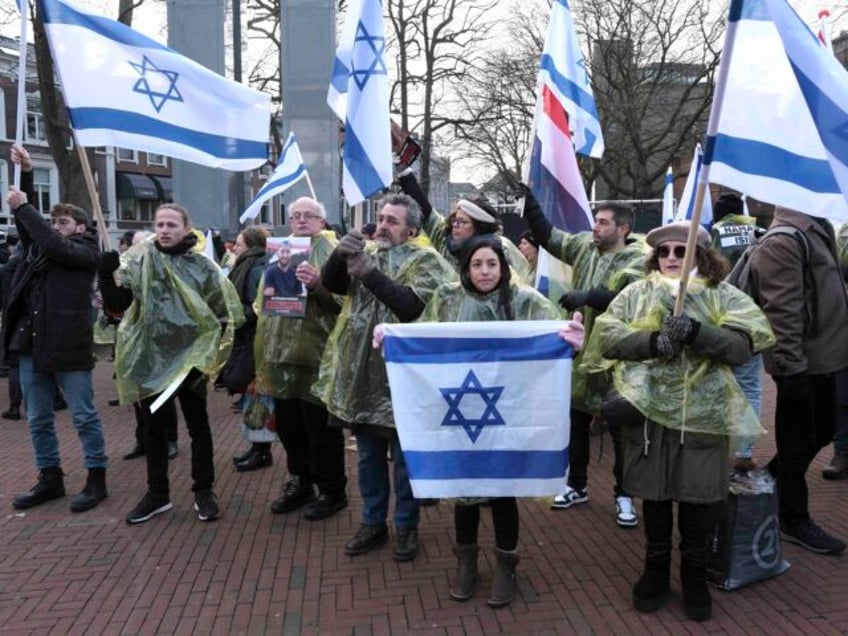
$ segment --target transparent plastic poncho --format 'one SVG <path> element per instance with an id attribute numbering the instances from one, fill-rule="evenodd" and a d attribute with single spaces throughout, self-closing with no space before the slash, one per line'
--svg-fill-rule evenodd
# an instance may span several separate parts
<path id="1" fill-rule="evenodd" d="M 597 319 L 583 358 L 583 369 L 589 373 L 602 372 L 612 368 L 615 389 L 650 420 L 671 429 L 725 435 L 759 435 L 764 432 L 757 417 L 735 379 L 730 366 L 703 356 L 688 346 L 674 359 L 654 358 L 638 361 L 605 359 L 600 352 L 635 331 L 659 331 L 664 318 L 672 311 L 679 281 L 656 272 L 624 289 Z M 748 296 L 726 283 L 711 287 L 702 278 L 694 278 L 689 282 L 683 312 L 703 324 L 734 329 L 748 335 L 755 353 L 775 344 L 775 339 L 767 318 Z"/>
<path id="2" fill-rule="evenodd" d="M 327 407 L 329 412 L 347 422 L 393 427 L 393 415 L 384 360 L 380 351 L 373 348 L 371 343 L 373 330 L 377 324 L 399 322 L 394 314 L 356 279 L 352 279 L 339 316 L 324 351 L 318 379 L 313 391 Z M 378 260 L 378 269 L 399 285 L 408 286 L 425 305 L 439 285 L 457 279 L 456 271 L 435 249 L 420 246 L 409 241 L 388 250 L 377 250 L 376 244 L 369 242 L 366 246 L 366 252 Z"/>
<path id="3" fill-rule="evenodd" d="M 476 322 L 506 320 L 499 308 L 500 299 L 498 290 L 484 294 L 468 291 L 458 282 L 451 282 L 441 286 L 432 297 L 418 322 Z M 510 301 L 515 320 L 558 320 L 562 317 L 557 308 L 543 296 L 528 286 L 510 281 Z"/>
<path id="4" fill-rule="evenodd" d="M 236 290 L 221 269 L 204 255 L 193 251 L 177 255 L 167 255 L 157 249 L 153 241 L 145 241 L 124 254 L 116 278 L 119 284 L 130 289 L 134 299 L 119 325 L 116 342 L 116 381 L 121 404 L 128 404 L 162 392 L 177 379 L 195 368 L 210 377 L 216 377 L 231 353 L 234 330 L 244 323 L 243 309 Z"/>

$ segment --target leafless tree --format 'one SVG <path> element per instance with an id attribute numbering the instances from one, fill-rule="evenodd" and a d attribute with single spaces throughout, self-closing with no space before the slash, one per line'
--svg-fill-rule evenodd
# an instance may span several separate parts
<path id="1" fill-rule="evenodd" d="M 658 196 L 666 168 L 683 155 L 690 155 L 695 143 L 703 138 L 712 97 L 714 76 L 717 69 L 723 32 L 722 17 L 699 0 L 581 0 L 572 4 L 581 40 L 590 44 L 590 67 L 594 93 L 604 134 L 606 150 L 603 159 L 592 164 L 599 178 L 599 193 L 606 197 L 649 198 Z"/>
<path id="2" fill-rule="evenodd" d="M 496 0 L 389 0 L 385 4 L 392 27 L 391 49 L 397 60 L 397 80 L 392 89 L 393 104 L 400 113 L 403 127 L 418 131 L 422 149 L 420 160 L 420 183 L 425 192 L 429 189 L 431 159 L 435 139 L 440 130 L 451 125 L 451 119 L 442 113 L 451 88 L 467 78 L 469 69 L 482 51 L 482 46 L 493 24 L 486 14 L 497 4 Z"/>

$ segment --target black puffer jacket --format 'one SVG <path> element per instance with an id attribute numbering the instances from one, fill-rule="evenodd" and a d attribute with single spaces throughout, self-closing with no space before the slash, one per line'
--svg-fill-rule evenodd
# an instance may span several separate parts
<path id="1" fill-rule="evenodd" d="M 98 266 L 100 254 L 96 233 L 89 231 L 66 238 L 57 233 L 33 206 L 25 204 L 15 211 L 15 220 L 24 250 L 24 255 L 12 281 L 5 317 L 8 326 L 4 335 L 5 352 L 32 354 L 34 373 L 49 373 L 91 369 L 94 365 L 91 306 L 93 278 Z"/>

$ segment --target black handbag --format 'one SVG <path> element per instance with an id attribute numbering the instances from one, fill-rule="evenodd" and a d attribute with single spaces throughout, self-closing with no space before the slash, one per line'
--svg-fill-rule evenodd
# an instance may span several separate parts
<path id="1" fill-rule="evenodd" d="M 242 344 L 238 343 L 234 345 L 232 352 L 223 369 L 220 376 L 220 382 L 231 394 L 244 393 L 255 376 L 255 362 L 252 342 Z"/>

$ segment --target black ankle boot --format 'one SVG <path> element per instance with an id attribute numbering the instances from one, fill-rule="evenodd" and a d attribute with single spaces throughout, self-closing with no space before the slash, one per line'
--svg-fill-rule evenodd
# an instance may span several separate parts
<path id="1" fill-rule="evenodd" d="M 95 507 L 104 499 L 108 496 L 105 480 L 106 468 L 89 468 L 86 484 L 83 490 L 71 500 L 70 509 L 73 512 L 83 512 L 91 509 Z"/>
<path id="2" fill-rule="evenodd" d="M 65 496 L 65 491 L 63 479 L 63 472 L 59 466 L 43 468 L 40 472 L 37 484 L 28 492 L 17 496 L 13 501 L 13 508 L 20 510 L 27 509 L 41 504 L 54 499 L 60 498 Z"/>
<path id="3" fill-rule="evenodd" d="M 670 568 L 670 557 L 662 560 L 652 560 L 646 559 L 644 572 L 633 588 L 632 592 L 633 606 L 637 611 L 645 613 L 655 612 L 665 604 L 669 590 Z"/>
<path id="4" fill-rule="evenodd" d="M 707 570 L 706 566 L 707 548 L 714 511 L 711 505 L 683 503 L 678 504 L 678 522 L 681 538 L 681 567 L 680 571 L 683 594 L 684 613 L 692 620 L 704 621 L 712 617 L 712 599 L 707 583 Z"/>
<path id="5" fill-rule="evenodd" d="M 702 564 L 689 564 L 684 559 L 681 565 L 681 580 L 683 592 L 683 606 L 686 616 L 690 619 L 696 621 L 705 621 L 711 618 L 712 610 L 712 598 L 707 584 L 706 567 Z"/>

